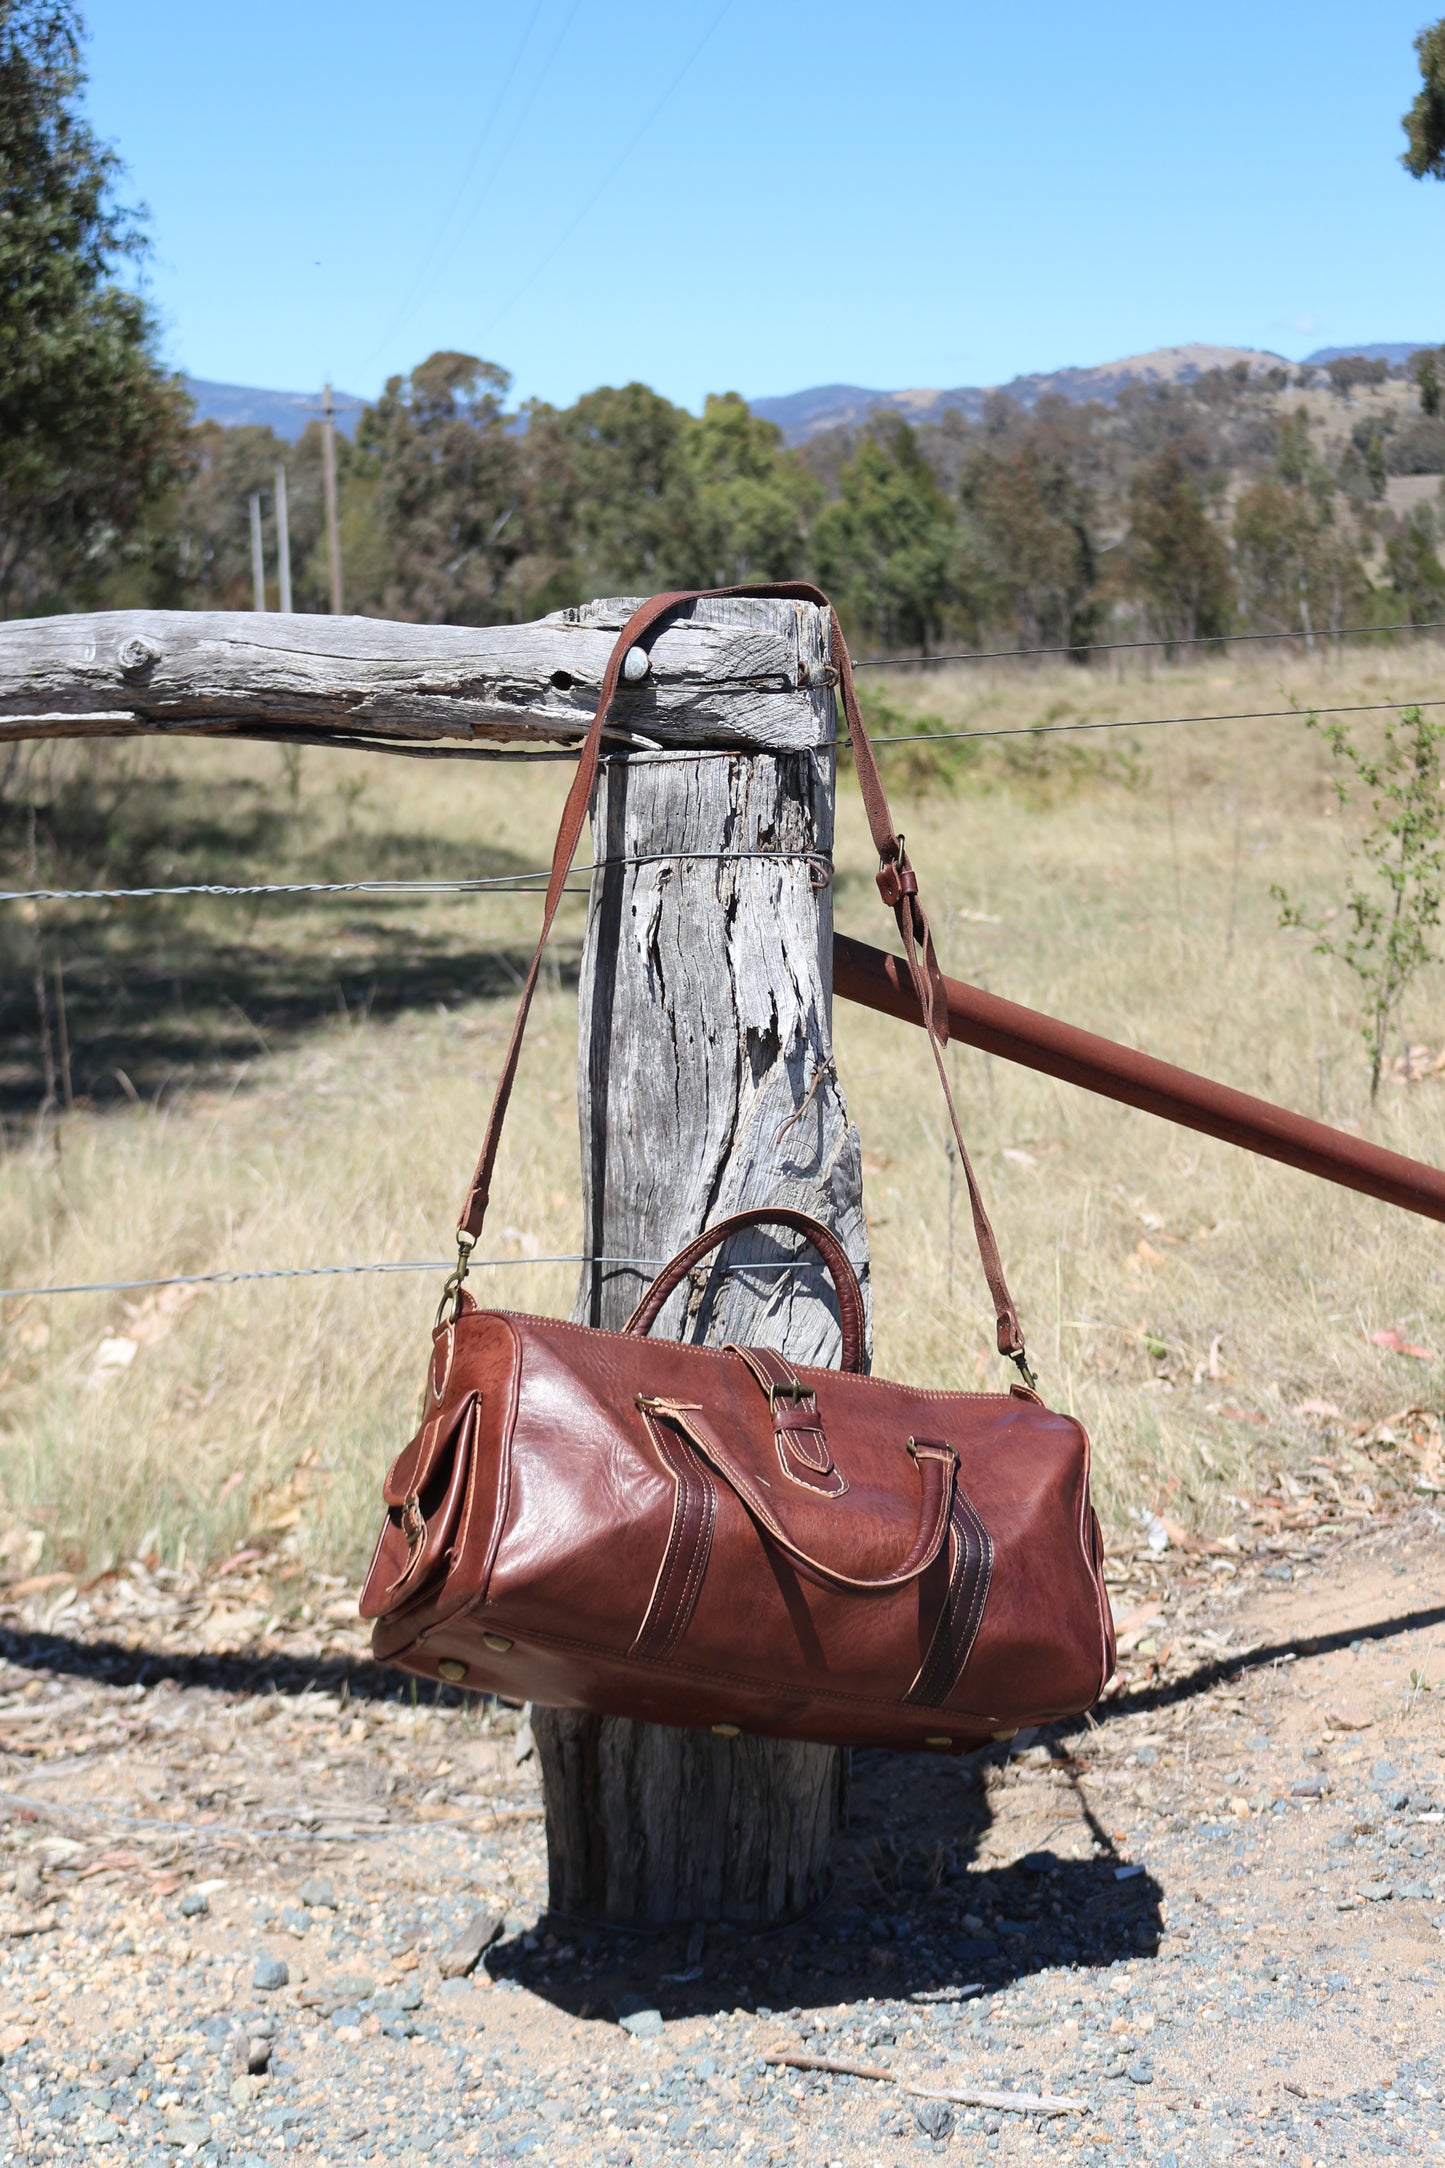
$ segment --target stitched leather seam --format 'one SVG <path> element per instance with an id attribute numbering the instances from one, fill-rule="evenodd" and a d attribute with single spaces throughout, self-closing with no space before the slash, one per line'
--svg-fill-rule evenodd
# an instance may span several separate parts
<path id="1" fill-rule="evenodd" d="M 708 1670 L 692 1665 L 676 1665 L 576 1638 L 529 1627 L 516 1635 L 530 1643 L 571 1650 L 606 1659 L 611 1664 L 634 1664 L 664 1673 L 669 1679 L 689 1679 L 750 1694 L 759 1692 L 759 1681 L 744 1676 Z M 914 1713 L 904 1699 L 858 1695 L 811 1681 L 794 1685 L 775 1685 L 768 1690 L 777 1696 L 804 1701 L 820 1701 L 892 1712 L 894 1716 Z M 992 1727 L 1002 1721 L 1001 1717 L 978 1712 L 949 1710 L 949 1716 Z M 430 1640 L 443 1625 L 454 1623 L 454 1613 L 445 1622 L 440 1619 L 417 1636 L 416 1646 Z M 1051 1715 L 1031 1708 L 1022 1720 L 1037 1722 L 1051 1720 Z M 1071 1704 L 1050 1713 L 1060 1715 L 1074 1713 Z M 388 1660 L 398 1661 L 399 1652 Z"/>
<path id="2" fill-rule="evenodd" d="M 675 1565 L 685 1523 L 687 1503 L 684 1474 L 674 1463 L 648 1415 L 644 1411 L 643 1422 L 654 1448 L 673 1484 L 673 1506 L 668 1539 L 641 1624 L 632 1646 L 634 1652 L 644 1650 L 650 1638 L 658 1629 L 658 1620 L 666 1600 L 666 1588 Z"/>
<path id="3" fill-rule="evenodd" d="M 690 1622 L 708 1565 L 716 1517 L 717 1493 L 715 1484 L 706 1470 L 696 1465 L 695 1471 L 699 1478 L 702 1504 L 702 1515 L 690 1558 L 682 1597 L 662 1654 L 670 1659 L 680 1643 Z M 684 1445 L 683 1452 L 691 1450 Z"/>
<path id="4" fill-rule="evenodd" d="M 906 1698 L 912 1705 L 942 1708 L 956 1689 L 980 1629 L 992 1575 L 993 1545 L 988 1531 L 960 1489 L 956 1488 L 951 1517 L 957 1542 L 957 1550 L 944 1607 L 925 1658 Z M 967 1598 L 963 1618 L 959 1618 L 959 1600 Z"/>
<path id="5" fill-rule="evenodd" d="M 851 1376 L 858 1383 L 903 1395 L 913 1400 L 962 1401 L 977 1405 L 997 1404 L 1019 1406 L 1018 1396 L 1008 1391 L 996 1394 L 973 1393 L 960 1390 L 916 1388 L 893 1380 L 806 1365 L 798 1374 L 835 1380 Z M 638 1337 L 603 1328 L 577 1325 L 572 1320 L 543 1317 L 535 1314 L 477 1310 L 469 1315 L 479 1321 L 494 1318 L 582 1335 L 591 1339 L 600 1336 L 638 1346 Z M 726 1356 L 729 1350 L 698 1343 L 669 1343 L 684 1347 L 689 1354 L 700 1354 L 717 1360 Z M 1081 1432 L 1083 1427 L 1074 1419 L 1054 1410 L 1047 1410 L 1057 1420 Z"/>
<path id="6" fill-rule="evenodd" d="M 629 1654 L 667 1659 L 678 1645 L 689 1624 L 709 1558 L 716 1511 L 716 1489 L 709 1472 L 698 1462 L 684 1439 L 678 1441 L 676 1450 L 647 1411 L 643 1411 L 644 1424 L 655 1450 L 674 1482 L 674 1508 L 668 1544 L 644 1619 Z M 697 1521 L 684 1559 L 682 1552 L 693 1507 L 697 1512 Z M 680 1561 L 683 1565 L 682 1587 L 674 1596 L 672 1584 Z"/>
<path id="7" fill-rule="evenodd" d="M 497 1316 L 511 1343 L 510 1396 L 505 1418 L 499 1429 L 497 1489 L 490 1546 L 478 1582 L 478 1600 L 485 1600 L 510 1510 L 513 1450 L 520 1399 L 522 1368 L 520 1334 L 505 1313 L 491 1313 Z"/>
<path id="8" fill-rule="evenodd" d="M 846 1478 L 834 1462 L 827 1471 L 820 1469 L 815 1472 L 821 1475 L 825 1473 L 837 1479 L 837 1489 L 827 1489 L 820 1484 L 798 1475 L 788 1466 L 783 1433 L 775 1431 L 774 1436 L 780 1468 L 786 1479 L 812 1496 L 831 1499 L 844 1497 L 850 1487 Z"/>

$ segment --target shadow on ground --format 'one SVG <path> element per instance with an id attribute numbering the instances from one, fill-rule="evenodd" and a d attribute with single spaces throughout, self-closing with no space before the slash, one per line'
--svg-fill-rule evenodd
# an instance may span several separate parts
<path id="1" fill-rule="evenodd" d="M 840 1846 L 834 1890 L 813 1914 L 787 1927 L 756 1933 L 719 1926 L 640 1936 L 548 1914 L 533 1934 L 496 1944 L 487 1966 L 579 2017 L 613 2014 L 633 2000 L 656 2007 L 667 2020 L 762 2006 L 781 2011 L 866 2001 L 959 2003 L 1057 1963 L 1103 1965 L 1156 1950 L 1162 1930 L 1160 1886 L 1145 1872 L 1118 1877 L 1119 1862 L 1106 1833 L 1095 1826 L 1096 1856 L 1068 1860 L 1045 1848 L 1007 1866 L 979 1869 L 977 1849 L 991 1822 L 986 1778 L 993 1755 L 940 1767 L 897 1755 L 858 1756 L 849 1833 Z"/>

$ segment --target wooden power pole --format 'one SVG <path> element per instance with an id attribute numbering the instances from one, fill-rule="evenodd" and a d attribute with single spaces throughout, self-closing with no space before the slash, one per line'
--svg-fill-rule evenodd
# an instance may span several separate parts
<path id="1" fill-rule="evenodd" d="M 279 464 L 275 470 L 275 505 L 278 553 L 278 607 L 281 614 L 293 614 L 292 583 L 286 467 Z"/>
<path id="2" fill-rule="evenodd" d="M 344 615 L 344 601 L 339 526 L 333 395 L 329 383 L 324 386 L 323 403 L 323 477 L 329 564 L 331 615 Z"/>
<path id="3" fill-rule="evenodd" d="M 791 752 L 720 751 L 718 729 L 694 750 L 606 758 L 593 807 L 594 875 L 582 967 L 579 1071 L 585 1250 L 593 1257 L 665 1258 L 711 1221 L 747 1206 L 784 1203 L 814 1215 L 838 1233 L 868 1290 L 859 1146 L 833 1065 L 831 1041 L 832 893 L 826 878 L 833 836 L 835 730 L 826 613 L 807 603 L 737 600 L 698 603 L 679 615 L 787 642 L 794 686 L 812 686 L 810 742 Z M 538 1708 L 532 1715 L 545 1784 L 551 1903 L 560 1911 L 645 1925 L 719 1919 L 756 1924 L 793 1916 L 821 1898 L 845 1801 L 846 1759 L 838 1749 L 665 1728 Z M 654 1331 L 697 1341 L 767 1342 L 798 1362 L 837 1362 L 840 1339 L 829 1287 L 810 1252 L 794 1271 L 795 1239 L 782 1230 L 741 1237 L 722 1256 L 725 1269 L 674 1296 Z M 574 1315 L 586 1324 L 621 1325 L 651 1275 L 631 1266 L 584 1266 Z"/>
<path id="4" fill-rule="evenodd" d="M 264 612 L 266 608 L 265 591 L 264 559 L 260 493 L 252 493 L 249 498 L 250 544 L 254 612 Z"/>

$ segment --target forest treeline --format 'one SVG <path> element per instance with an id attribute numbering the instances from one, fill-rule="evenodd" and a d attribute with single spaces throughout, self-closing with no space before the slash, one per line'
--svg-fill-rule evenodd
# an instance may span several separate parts
<path id="1" fill-rule="evenodd" d="M 569 407 L 509 406 L 503 370 L 461 353 L 438 353 L 389 385 L 361 417 L 354 442 L 338 441 L 346 609 L 410 620 L 477 624 L 527 618 L 598 595 L 811 577 L 835 596 L 854 640 L 871 651 L 922 652 L 941 641 L 1076 648 L 1127 626 L 1173 641 L 1240 630 L 1302 632 L 1445 615 L 1437 505 L 1389 510 L 1390 476 L 1445 474 L 1440 356 L 1416 355 L 1407 378 L 1360 359 L 1332 365 L 1328 390 L 1305 390 L 1283 369 L 1251 374 L 1242 363 L 1183 384 L 1140 384 L 1109 406 L 1045 399 L 1030 411 L 996 394 L 976 424 L 955 413 L 916 429 L 886 410 L 859 429 L 828 432 L 793 450 L 735 394 L 709 398 L 697 417 L 641 384 L 594 390 Z M 175 481 L 97 569 L 91 599 L 141 606 L 247 608 L 252 596 L 248 500 L 257 491 L 271 521 L 276 466 L 286 467 L 297 609 L 328 607 L 320 422 L 292 445 L 263 428 L 199 424 L 185 432 Z"/>

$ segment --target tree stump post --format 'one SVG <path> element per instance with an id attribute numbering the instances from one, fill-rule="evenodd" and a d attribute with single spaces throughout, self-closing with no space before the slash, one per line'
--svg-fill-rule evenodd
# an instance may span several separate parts
<path id="1" fill-rule="evenodd" d="M 789 753 L 708 750 L 612 756 L 603 766 L 592 809 L 596 860 L 582 968 L 579 1068 L 585 1247 L 589 1259 L 665 1259 L 710 1222 L 744 1207 L 783 1203 L 815 1215 L 842 1239 L 868 1297 L 868 1256 L 857 1132 L 851 1127 L 831 1054 L 831 980 L 835 714 L 828 674 L 828 614 L 810 603 L 732 599 L 692 605 L 699 620 L 783 632 L 796 643 L 797 685 L 812 688 L 813 744 Z M 847 1757 L 840 1749 L 673 1729 L 539 1708 L 532 1716 L 544 1781 L 552 1906 L 562 1913 L 637 1924 L 770 1923 L 804 1912 L 826 1892 L 831 1847 L 846 1810 Z M 739 1236 L 674 1295 L 653 1331 L 702 1342 L 767 1342 L 798 1362 L 837 1362 L 838 1317 L 826 1276 L 809 1251 L 789 1270 L 796 1239 L 781 1229 Z M 574 1317 L 592 1325 L 619 1327 L 654 1274 L 645 1265 L 585 1264 Z"/>

